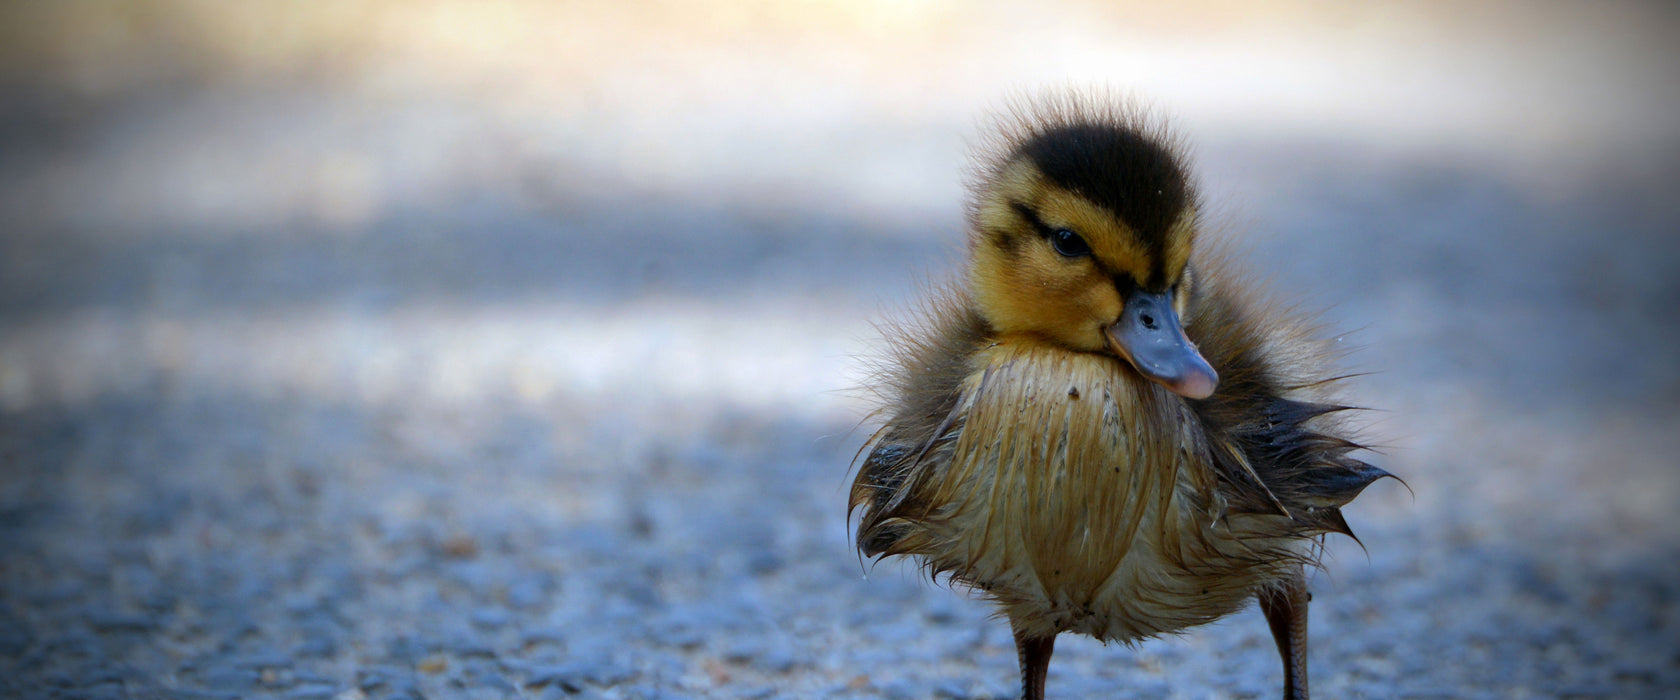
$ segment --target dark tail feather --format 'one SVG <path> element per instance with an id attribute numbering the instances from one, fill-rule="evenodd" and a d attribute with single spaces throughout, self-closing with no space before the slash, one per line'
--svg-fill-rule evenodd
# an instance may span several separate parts
<path id="1" fill-rule="evenodd" d="M 1363 543 L 1353 531 L 1338 507 L 1315 510 L 1301 518 L 1311 529 L 1346 535 L 1351 538 L 1364 549 Z"/>
<path id="2" fill-rule="evenodd" d="M 1372 483 L 1383 478 L 1396 478 L 1388 472 L 1359 460 L 1345 457 L 1339 460 L 1342 468 L 1325 468 L 1305 470 L 1298 473 L 1295 478 L 1294 491 L 1299 494 L 1299 501 L 1316 509 L 1335 509 L 1350 502 Z"/>

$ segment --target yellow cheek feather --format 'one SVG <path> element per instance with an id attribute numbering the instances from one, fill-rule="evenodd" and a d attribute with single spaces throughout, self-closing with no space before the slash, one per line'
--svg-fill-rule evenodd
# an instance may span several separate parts
<path id="1" fill-rule="evenodd" d="M 970 280 L 977 305 L 997 332 L 1035 335 L 1079 351 L 1102 351 L 1107 345 L 1101 329 L 1119 317 L 1123 305 L 1111 276 L 1117 270 L 1130 272 L 1147 260 L 1145 252 L 1111 215 L 1074 194 L 1047 185 L 1036 169 L 1018 162 L 1001 169 L 994 182 L 994 195 L 979 203 L 973 213 L 975 222 Z M 1032 209 L 1049 228 L 1066 228 L 1079 234 L 1091 245 L 1093 256 L 1070 258 L 1060 255 L 1016 210 L 1016 204 Z"/>
<path id="2" fill-rule="evenodd" d="M 1101 327 L 1119 317 L 1121 305 L 1118 293 L 1089 260 L 1069 260 L 1058 255 L 1040 240 L 1013 252 L 990 246 L 977 253 L 971 274 L 979 308 L 984 309 L 988 320 L 1000 333 L 1022 333 L 1039 336 L 1078 350 L 1097 351 L 1106 346 Z"/>

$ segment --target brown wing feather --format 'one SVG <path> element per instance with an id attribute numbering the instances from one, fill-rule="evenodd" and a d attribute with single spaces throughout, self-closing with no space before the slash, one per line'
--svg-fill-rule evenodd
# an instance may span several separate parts
<path id="1" fill-rule="evenodd" d="M 889 352 L 879 368 L 873 385 L 883 388 L 881 413 L 889 417 L 864 447 L 869 451 L 853 481 L 850 498 L 851 510 L 864 509 L 858 527 L 857 546 L 868 557 L 892 552 L 902 533 L 891 521 L 905 511 L 922 507 L 912 496 L 916 491 L 918 472 L 948 456 L 941 448 L 955 438 L 953 423 L 962 382 L 971 370 L 969 360 L 991 331 L 958 291 L 934 295 L 933 300 L 911 323 L 884 328 Z"/>
<path id="2" fill-rule="evenodd" d="M 1390 474 L 1351 455 L 1363 448 L 1342 416 L 1354 408 L 1337 403 L 1329 393 L 1338 378 L 1330 370 L 1336 359 L 1311 322 L 1253 292 L 1259 285 L 1232 275 L 1222 259 L 1211 255 L 1199 261 L 1197 280 L 1210 280 L 1195 291 L 1188 310 L 1190 335 L 1221 377 L 1217 392 L 1206 400 L 1190 402 L 1212 445 L 1213 466 L 1232 512 L 1287 514 L 1302 533 L 1335 532 L 1352 535 L 1338 509 L 1360 494 L 1367 485 Z M 1238 282 L 1249 294 L 1241 297 L 1231 291 Z"/>

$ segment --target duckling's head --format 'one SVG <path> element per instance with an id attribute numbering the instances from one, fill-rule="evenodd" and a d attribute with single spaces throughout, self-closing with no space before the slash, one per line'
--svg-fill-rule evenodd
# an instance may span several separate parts
<path id="1" fill-rule="evenodd" d="M 1194 278 L 1188 264 L 1197 229 L 1196 196 L 1171 141 L 1127 107 L 1101 106 L 1071 98 L 1018 110 L 972 187 L 969 285 L 979 311 L 997 332 L 1028 334 L 1075 351 L 1114 354 L 1130 363 L 1140 374 L 1181 395 L 1199 399 L 1212 395 L 1218 376 L 1185 334 L 1181 320 Z"/>

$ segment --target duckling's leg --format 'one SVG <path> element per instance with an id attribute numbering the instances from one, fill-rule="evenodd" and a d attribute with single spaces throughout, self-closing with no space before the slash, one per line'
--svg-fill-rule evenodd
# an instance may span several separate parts
<path id="1" fill-rule="evenodd" d="M 1284 667 L 1284 700 L 1308 700 L 1307 644 L 1308 620 L 1307 613 L 1310 597 L 1301 568 L 1297 569 L 1276 587 L 1263 590 L 1259 596 L 1259 603 L 1274 636 Z"/>
<path id="2" fill-rule="evenodd" d="M 1055 634 L 1044 636 L 1034 636 L 1024 631 L 1021 626 L 1012 624 L 1021 669 L 1024 700 L 1043 700 L 1048 666 L 1054 648 Z"/>

